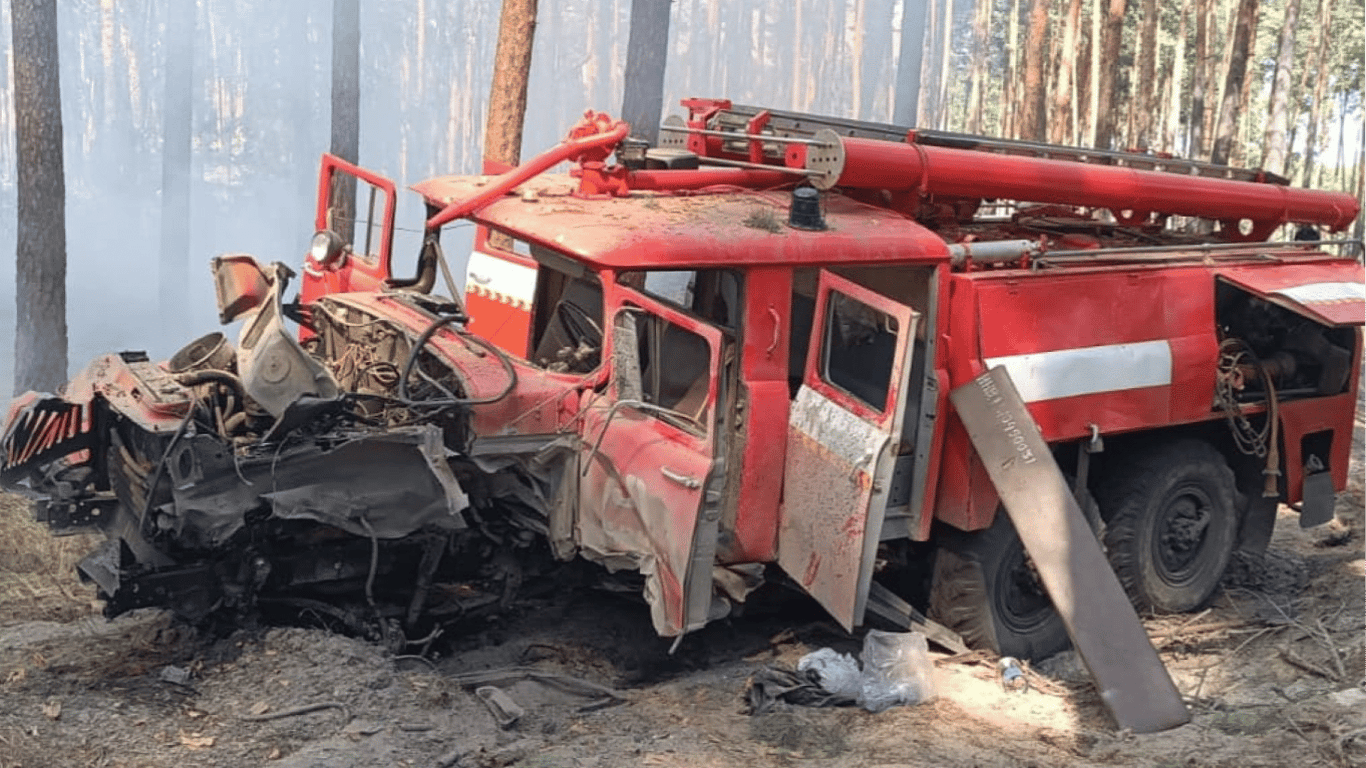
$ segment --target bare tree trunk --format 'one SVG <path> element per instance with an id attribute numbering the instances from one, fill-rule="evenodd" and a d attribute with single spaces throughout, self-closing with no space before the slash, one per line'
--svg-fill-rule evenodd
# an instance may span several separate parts
<path id="1" fill-rule="evenodd" d="M 973 133 L 983 133 L 983 117 L 984 91 L 987 80 L 988 60 L 988 31 L 990 27 L 992 6 L 991 0 L 978 0 L 974 12 L 972 36 L 973 44 L 973 55 L 970 80 L 970 94 L 968 107 L 967 130 Z"/>
<path id="2" fill-rule="evenodd" d="M 1216 131 L 1222 119 L 1227 78 L 1232 62 L 1229 55 L 1233 48 L 1233 42 L 1237 31 L 1242 0 L 1222 0 L 1229 3 L 1226 27 L 1221 46 L 1214 46 L 1222 55 L 1211 52 L 1210 80 L 1215 92 L 1213 107 L 1207 112 L 1207 121 L 1205 126 L 1206 142 L 1209 146 L 1208 154 L 1212 156 Z"/>
<path id="3" fill-rule="evenodd" d="M 667 0 L 633 0 L 631 10 L 622 119 L 631 125 L 631 136 L 645 140 L 650 147 L 658 144 L 658 128 L 663 111 L 663 83 L 667 58 L 671 1 Z"/>
<path id="4" fill-rule="evenodd" d="M 1166 126 L 1161 139 L 1160 149 L 1179 155 L 1178 146 L 1180 131 L 1180 116 L 1185 68 L 1187 22 L 1191 12 L 1189 8 L 1177 9 L 1179 16 L 1178 31 L 1173 51 L 1169 82 L 1166 112 Z"/>
<path id="5" fill-rule="evenodd" d="M 1208 83 L 1209 31 L 1212 17 L 1213 0 L 1196 0 L 1195 11 L 1196 32 L 1194 66 L 1192 80 L 1190 126 L 1187 155 L 1191 157 L 1200 157 L 1202 152 Z"/>
<path id="6" fill-rule="evenodd" d="M 1365 141 L 1358 156 L 1357 173 L 1357 184 L 1353 187 L 1358 200 L 1366 199 L 1366 143 Z M 1366 233 L 1366 216 L 1358 215 L 1352 229 L 1352 238 L 1360 243 Z M 1361 246 L 1357 245 L 1357 257 L 1360 262 L 1366 254 L 1362 253 Z"/>
<path id="7" fill-rule="evenodd" d="M 1018 82 L 1020 75 L 1019 28 L 1020 0 L 1010 0 L 1005 41 L 1005 71 L 1003 81 L 1003 93 L 1001 103 L 1001 134 L 1005 137 L 1018 137 L 1020 105 Z"/>
<path id="8" fill-rule="evenodd" d="M 1116 122 L 1114 92 L 1116 65 L 1121 47 L 1123 23 L 1126 9 L 1126 0 L 1110 0 L 1105 27 L 1101 58 L 1104 63 L 1100 70 L 1099 99 L 1096 115 L 1097 125 L 1095 147 L 1102 149 L 1108 149 L 1112 147 Z"/>
<path id="9" fill-rule="evenodd" d="M 953 0 L 944 0 L 944 12 L 942 22 L 942 40 L 940 53 L 941 59 L 938 74 L 939 78 L 936 117 L 935 127 L 944 129 L 949 127 L 950 115 L 952 101 L 949 90 L 950 74 L 952 70 L 952 37 L 954 16 L 953 11 Z"/>
<path id="10" fill-rule="evenodd" d="M 484 152 L 486 171 L 491 163 L 498 166 L 516 166 L 519 162 L 526 102 L 527 85 L 531 61 L 537 6 L 536 0 L 503 0 L 498 42 L 495 57 L 495 68 L 489 103 Z"/>
<path id="11" fill-rule="evenodd" d="M 1143 17 L 1140 29 L 1140 51 L 1135 68 L 1137 74 L 1136 81 L 1132 86 L 1131 109 L 1136 116 L 1134 133 L 1130 136 L 1130 143 L 1142 152 L 1148 150 L 1153 140 L 1155 108 L 1158 100 L 1158 88 L 1156 64 L 1157 56 L 1157 33 L 1159 12 L 1157 0 L 1143 0 Z"/>
<path id="12" fill-rule="evenodd" d="M 56 0 L 11 0 L 14 111 L 16 120 L 17 212 L 16 277 L 15 394 L 29 390 L 52 391 L 67 378 L 65 198 Z"/>
<path id="13" fill-rule="evenodd" d="M 1258 78 L 1245 76 L 1239 97 L 1238 118 L 1235 122 L 1235 134 L 1229 164 L 1238 167 L 1246 167 L 1249 163 L 1247 156 L 1253 117 L 1251 108 L 1253 91 L 1252 84 Z M 1258 2 L 1254 7 L 1248 49 L 1248 58 L 1254 58 L 1262 3 Z"/>
<path id="14" fill-rule="evenodd" d="M 359 69 L 360 25 L 359 0 L 333 0 L 331 80 L 331 133 L 330 152 L 348 162 L 358 163 L 359 137 Z M 332 227 L 349 243 L 354 236 L 356 181 L 353 176 L 335 175 L 330 197 Z"/>
<path id="15" fill-rule="evenodd" d="M 1062 39 L 1058 49 L 1059 54 L 1051 112 L 1048 118 L 1050 140 L 1055 143 L 1074 143 L 1073 135 L 1076 123 L 1076 67 L 1077 31 L 1081 8 L 1081 0 L 1070 0 L 1067 13 L 1063 22 Z"/>
<path id="16" fill-rule="evenodd" d="M 926 35 L 925 3 L 921 0 L 904 0 L 899 56 L 897 66 L 894 122 L 900 126 L 915 127 L 920 117 L 919 106 L 921 90 L 920 86 Z"/>
<path id="17" fill-rule="evenodd" d="M 1020 137 L 1029 140 L 1046 141 L 1046 128 L 1045 119 L 1046 97 L 1044 78 L 1045 55 L 1049 8 L 1049 0 L 1030 0 L 1030 12 L 1024 58 L 1023 92 L 1021 96 L 1021 106 Z"/>
<path id="18" fill-rule="evenodd" d="M 940 37 L 937 33 L 940 21 L 940 6 L 938 0 L 920 0 L 928 9 L 924 49 L 924 56 L 930 66 L 922 71 L 919 112 L 924 128 L 937 127 L 938 97 L 938 68 L 941 63 L 941 58 L 938 54 Z M 917 2 L 917 0 L 907 0 L 907 2 Z"/>
<path id="19" fill-rule="evenodd" d="M 1084 69 L 1086 76 L 1083 89 L 1086 93 L 1085 108 L 1079 127 L 1079 142 L 1087 146 L 1095 146 L 1100 79 L 1100 48 L 1103 13 L 1102 8 L 1103 0 L 1091 0 L 1092 6 L 1090 32 L 1084 51 L 1086 64 Z"/>
<path id="20" fill-rule="evenodd" d="M 1257 0 L 1240 0 L 1237 15 L 1237 23 L 1229 54 L 1229 69 L 1226 77 L 1218 125 L 1211 155 L 1211 162 L 1218 165 L 1227 165 L 1232 152 L 1237 124 L 1243 105 L 1242 95 L 1250 46 L 1253 39 Z"/>
<path id="21" fill-rule="evenodd" d="M 1318 30 L 1321 36 L 1318 45 L 1313 47 L 1317 60 L 1316 68 L 1317 72 L 1313 94 L 1310 104 L 1310 114 L 1305 143 L 1306 148 L 1305 152 L 1302 185 L 1311 188 L 1320 142 L 1319 131 L 1326 83 L 1328 79 L 1329 47 L 1333 39 L 1331 24 L 1333 0 L 1320 0 Z"/>
<path id="22" fill-rule="evenodd" d="M 1291 70 L 1294 64 L 1294 42 L 1296 22 L 1301 0 L 1285 0 L 1285 11 L 1279 41 L 1278 53 L 1270 100 L 1270 119 L 1264 135 L 1263 169 L 1272 173 L 1284 174 L 1287 151 L 1288 108 L 1291 86 Z"/>

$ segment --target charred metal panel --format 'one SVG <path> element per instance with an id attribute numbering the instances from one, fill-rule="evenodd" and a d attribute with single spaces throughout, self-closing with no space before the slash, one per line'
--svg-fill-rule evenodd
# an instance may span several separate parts
<path id="1" fill-rule="evenodd" d="M 194 436 L 180 441 L 167 463 L 173 482 L 174 505 L 162 509 L 157 526 L 174 533 L 185 547 L 210 548 L 222 545 L 245 524 L 246 512 L 264 507 L 278 518 L 312 520 L 360 537 L 400 538 L 428 526 L 452 531 L 466 527 L 460 513 L 470 503 L 447 463 L 448 454 L 437 427 L 426 425 L 379 432 L 344 434 L 329 440 L 312 440 L 261 452 L 250 458 L 235 457 L 222 443 L 208 436 Z"/>
<path id="2" fill-rule="evenodd" d="M 1190 715 L 1109 564 L 1039 430 L 1004 368 L 998 366 L 951 392 L 952 401 L 996 487 L 1010 517 L 1072 639 L 1097 684 L 1101 697 L 1121 726 L 1142 733 L 1160 731 L 1189 722 Z"/>
<path id="3" fill-rule="evenodd" d="M 264 269 L 271 290 L 254 314 L 244 324 L 239 338 L 237 364 L 246 393 L 272 415 L 280 417 L 289 405 L 302 396 L 309 395 L 325 399 L 336 398 L 340 392 L 338 385 L 326 368 L 306 352 L 285 326 L 281 305 L 281 295 L 291 274 L 287 267 L 278 263 Z"/>

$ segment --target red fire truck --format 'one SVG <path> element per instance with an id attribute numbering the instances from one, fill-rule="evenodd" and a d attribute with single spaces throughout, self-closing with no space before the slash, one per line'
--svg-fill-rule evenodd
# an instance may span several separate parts
<path id="1" fill-rule="evenodd" d="M 336 158 L 324 156 L 313 246 L 303 262 L 298 300 L 285 298 L 292 270 L 237 254 L 213 260 L 222 322 L 243 321 L 237 343 L 211 333 L 160 365 L 133 351 L 100 357 L 58 394 L 30 393 L 14 401 L 3 431 L 4 482 L 39 497 L 38 515 L 58 531 L 101 528 L 109 541 L 80 565 L 114 612 L 161 604 L 194 618 L 225 611 L 304 608 L 401 635 L 508 601 L 521 582 L 578 557 L 636 583 L 660 635 L 679 637 L 735 610 L 766 580 L 791 582 L 851 629 L 898 591 L 973 643 L 1016 656 L 1044 657 L 1068 639 L 948 393 L 993 367 L 1007 371 L 1132 601 L 1150 611 L 1189 611 L 1211 599 L 1234 551 L 1265 548 L 1281 503 L 1298 508 L 1303 526 L 1326 522 L 1346 477 L 1362 361 L 1363 267 L 1325 236 L 1352 224 L 1360 206 L 1350 195 L 1292 188 L 1276 176 L 1163 157 L 990 139 L 692 100 L 657 148 L 631 141 L 627 125 L 590 112 L 559 147 L 496 176 L 443 176 L 414 186 L 429 210 L 414 277 L 393 275 L 394 183 Z M 460 219 L 478 225 L 463 290 L 453 281 L 440 242 L 443 227 Z"/>

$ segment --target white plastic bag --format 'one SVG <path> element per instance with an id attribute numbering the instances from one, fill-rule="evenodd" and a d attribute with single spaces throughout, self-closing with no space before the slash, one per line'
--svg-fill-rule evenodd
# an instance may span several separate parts
<path id="1" fill-rule="evenodd" d="M 928 655 L 928 644 L 924 635 L 915 631 L 900 633 L 871 630 L 866 635 L 862 654 L 863 670 L 857 703 L 871 712 L 879 712 L 896 705 L 915 704 L 931 699 L 935 694 L 933 680 L 933 665 Z"/>
<path id="2" fill-rule="evenodd" d="M 838 653 L 830 648 L 822 648 L 802 657 L 796 666 L 799 672 L 815 671 L 820 685 L 827 692 L 849 700 L 855 700 L 860 696 L 862 687 L 862 676 L 857 662 L 851 655 Z"/>

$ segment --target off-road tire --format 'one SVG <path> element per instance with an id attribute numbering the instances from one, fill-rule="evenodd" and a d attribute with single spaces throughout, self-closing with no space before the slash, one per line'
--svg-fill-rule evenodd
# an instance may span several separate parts
<path id="1" fill-rule="evenodd" d="M 947 528 L 940 534 L 929 604 L 931 617 L 959 633 L 970 647 L 988 649 L 1004 656 L 1040 660 L 1069 647 L 1070 640 L 1061 617 L 1050 601 L 1005 510 L 999 507 L 991 527 L 972 533 Z M 1082 509 L 1089 522 L 1099 519 L 1095 501 L 1089 493 L 1082 492 Z"/>
<path id="2" fill-rule="evenodd" d="M 1204 605 L 1216 592 L 1237 541 L 1238 521 L 1234 474 L 1222 455 L 1206 442 L 1185 439 L 1136 454 L 1105 478 L 1098 492 L 1102 514 L 1106 524 L 1104 539 L 1112 567 L 1135 606 L 1142 611 L 1174 613 L 1194 610 Z"/>

